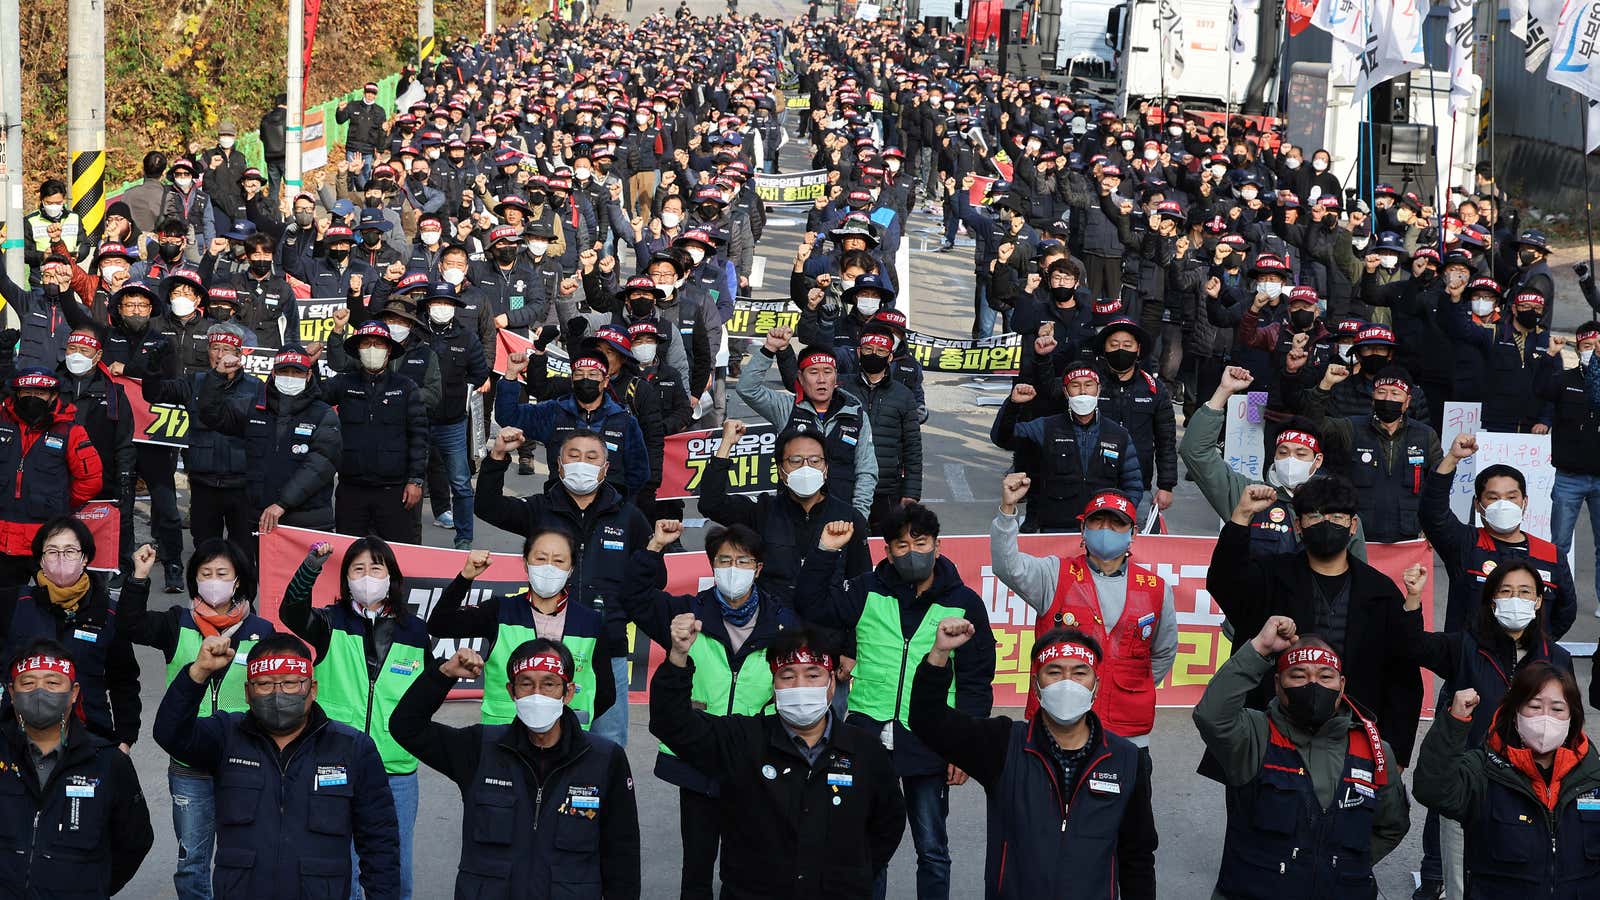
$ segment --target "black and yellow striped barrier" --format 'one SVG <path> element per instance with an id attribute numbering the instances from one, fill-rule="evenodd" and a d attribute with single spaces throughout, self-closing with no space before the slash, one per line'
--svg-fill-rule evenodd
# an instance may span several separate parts
<path id="1" fill-rule="evenodd" d="M 418 61 L 419 65 L 428 61 L 434 56 L 436 48 L 436 43 L 434 35 L 418 35 Z"/>
<path id="2" fill-rule="evenodd" d="M 98 234 L 102 225 L 105 213 L 104 184 L 105 150 L 86 150 L 72 152 L 70 163 L 70 186 L 72 201 L 72 210 L 78 217 L 86 234 Z"/>

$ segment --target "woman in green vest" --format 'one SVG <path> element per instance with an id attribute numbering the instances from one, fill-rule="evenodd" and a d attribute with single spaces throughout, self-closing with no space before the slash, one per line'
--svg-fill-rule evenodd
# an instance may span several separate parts
<path id="1" fill-rule="evenodd" d="M 548 528 L 531 532 L 523 546 L 527 581 L 508 594 L 485 597 L 475 606 L 462 605 L 477 578 L 491 566 L 490 551 L 473 550 L 461 572 L 441 594 L 429 618 L 428 631 L 435 638 L 486 638 L 482 712 L 485 724 L 506 724 L 515 717 L 515 706 L 506 688 L 506 665 L 513 650 L 525 642 L 540 637 L 561 641 L 573 655 L 576 669 L 573 681 L 576 691 L 570 705 L 585 730 L 618 699 L 609 661 L 604 614 L 587 606 L 568 604 L 568 581 L 580 548 L 570 531 Z"/>
<path id="2" fill-rule="evenodd" d="M 119 629 L 134 643 L 160 649 L 166 661 L 166 684 L 188 669 L 206 636 L 227 636 L 236 650 L 236 663 L 212 676 L 198 714 L 204 717 L 220 711 L 243 713 L 249 710 L 244 691 L 245 671 L 243 661 L 257 641 L 276 632 L 272 624 L 252 611 L 257 581 L 254 567 L 246 553 L 230 541 L 214 538 L 202 541 L 188 560 L 186 584 L 191 600 L 157 612 L 148 611 L 151 572 L 157 561 L 157 553 L 148 543 L 134 552 L 132 577 L 125 581 L 118 607 Z M 211 900 L 211 861 L 215 831 L 212 777 L 173 758 L 168 773 L 174 831 L 179 845 L 174 883 L 179 900 Z"/>
<path id="3" fill-rule="evenodd" d="M 392 548 L 380 538 L 371 536 L 354 541 L 344 552 L 334 603 L 313 608 L 313 590 L 333 546 L 326 542 L 315 543 L 285 590 L 278 616 L 287 628 L 309 644 L 316 660 L 317 701 L 330 718 L 370 735 L 383 758 L 394 800 L 400 834 L 401 900 L 410 899 L 412 879 L 412 840 L 418 804 L 417 760 L 390 736 L 389 719 L 395 705 L 426 665 L 431 646 L 425 622 L 409 610 L 402 574 Z M 353 885 L 359 885 L 359 860 L 352 849 Z"/>

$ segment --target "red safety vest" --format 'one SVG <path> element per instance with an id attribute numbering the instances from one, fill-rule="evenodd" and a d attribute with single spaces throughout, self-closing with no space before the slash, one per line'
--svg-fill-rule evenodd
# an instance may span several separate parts
<path id="1" fill-rule="evenodd" d="M 1094 710 L 1108 729 L 1124 738 L 1146 735 L 1154 728 L 1155 685 L 1151 670 L 1150 648 L 1156 632 L 1164 594 L 1163 579 L 1137 567 L 1130 556 L 1126 567 L 1126 605 L 1116 625 L 1108 635 L 1102 620 L 1099 601 L 1086 555 L 1062 560 L 1056 592 L 1050 607 L 1035 623 L 1036 639 L 1055 627 L 1073 627 L 1098 640 L 1104 652 Z M 1030 695 L 1026 714 L 1030 719 L 1038 707 L 1036 695 Z"/>

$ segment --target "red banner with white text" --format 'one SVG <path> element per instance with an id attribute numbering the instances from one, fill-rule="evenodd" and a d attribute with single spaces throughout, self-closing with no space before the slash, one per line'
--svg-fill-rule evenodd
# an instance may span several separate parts
<path id="1" fill-rule="evenodd" d="M 1223 616 L 1204 587 L 1214 537 L 1143 535 L 1136 542 L 1135 565 L 1163 578 L 1172 586 L 1179 633 L 1178 655 L 1171 672 L 1157 690 L 1158 706 L 1193 707 L 1216 669 L 1231 655 L 1231 645 L 1222 632 Z M 943 536 L 939 549 L 962 570 L 964 581 L 983 598 L 997 642 L 994 702 L 997 707 L 1023 707 L 1028 689 L 1036 612 L 995 577 L 990 566 L 988 536 Z M 352 537 L 282 526 L 261 538 L 261 614 L 274 621 L 282 592 L 314 542 L 326 540 L 336 548 L 313 590 L 316 605 L 332 603 L 337 593 L 340 561 Z M 411 610 L 426 619 L 444 587 L 459 573 L 467 551 L 396 544 L 395 548 L 404 576 Z M 1369 561 L 1401 585 L 1400 574 L 1413 563 L 1425 566 L 1432 582 L 1433 554 L 1424 541 L 1389 545 L 1368 544 Z M 526 586 L 523 560 L 513 554 L 495 554 L 490 570 L 477 580 L 466 602 L 475 603 L 492 594 Z M 668 591 L 681 594 L 695 593 L 711 584 L 709 562 L 701 552 L 668 555 Z M 648 678 L 665 654 L 630 628 L 630 702 L 647 703 Z M 1040 556 L 1082 552 L 1080 538 L 1063 535 L 1021 535 L 1020 550 Z M 433 655 L 447 658 L 462 644 L 482 650 L 482 640 L 437 639 Z M 875 558 L 883 558 L 882 541 L 870 541 Z M 1431 608 L 1423 607 L 1431 629 Z"/>

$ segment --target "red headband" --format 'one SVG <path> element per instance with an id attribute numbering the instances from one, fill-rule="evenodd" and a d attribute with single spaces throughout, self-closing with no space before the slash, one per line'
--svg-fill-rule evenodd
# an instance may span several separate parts
<path id="1" fill-rule="evenodd" d="M 860 339 L 859 343 L 861 347 L 871 347 L 882 350 L 886 352 L 892 352 L 893 348 L 893 339 L 889 335 L 877 333 L 863 335 Z"/>
<path id="2" fill-rule="evenodd" d="M 310 677 L 312 673 L 311 661 L 301 657 L 286 655 L 262 656 L 248 664 L 247 680 L 252 680 L 258 677 L 285 674 L 294 674 Z"/>
<path id="3" fill-rule="evenodd" d="M 1306 447 L 1314 453 L 1320 453 L 1320 443 L 1316 437 L 1304 431 L 1291 429 L 1280 432 L 1277 439 L 1278 444 L 1288 443 L 1301 445 Z"/>
<path id="4" fill-rule="evenodd" d="M 1040 652 L 1034 663 L 1033 669 L 1035 673 L 1050 661 L 1076 658 L 1085 661 L 1093 668 L 1097 668 L 1099 663 L 1099 656 L 1089 647 L 1082 644 L 1070 642 L 1059 642 L 1049 646 Z"/>
<path id="5" fill-rule="evenodd" d="M 223 343 L 235 348 L 241 348 L 243 345 L 243 339 L 241 336 L 227 332 L 218 332 L 207 335 L 209 343 Z"/>
<path id="6" fill-rule="evenodd" d="M 821 351 L 817 351 L 807 355 L 801 359 L 798 370 L 803 371 L 813 366 L 820 365 L 825 365 L 837 368 L 837 360 L 832 354 Z"/>
<path id="7" fill-rule="evenodd" d="M 69 660 L 47 655 L 32 655 L 18 660 L 12 667 L 12 678 L 14 679 L 25 673 L 33 671 L 53 671 L 63 674 L 71 680 L 76 682 L 75 665 Z"/>
<path id="8" fill-rule="evenodd" d="M 599 373 L 603 376 L 608 372 L 608 365 L 604 361 L 595 357 L 584 356 L 586 357 L 580 357 L 573 362 L 573 368 L 574 372 L 584 370 L 591 370 Z"/>
<path id="9" fill-rule="evenodd" d="M 1586 340 L 1600 338 L 1600 330 L 1592 329 L 1578 331 L 1575 337 L 1575 341 L 1580 343 Z"/>
<path id="10" fill-rule="evenodd" d="M 774 673 L 787 666 L 794 665 L 816 665 L 830 672 L 835 669 L 835 659 L 806 647 L 800 647 L 782 656 L 769 656 L 769 669 Z"/>
<path id="11" fill-rule="evenodd" d="M 547 671 L 555 673 L 569 684 L 572 680 L 559 654 L 551 652 L 544 652 L 524 658 L 513 665 L 509 676 L 513 679 L 522 672 L 532 670 Z"/>
<path id="12" fill-rule="evenodd" d="M 96 350 L 100 350 L 102 345 L 99 339 L 91 333 L 83 332 L 74 332 L 69 335 L 68 343 L 91 347 Z"/>
<path id="13" fill-rule="evenodd" d="M 1067 371 L 1063 378 L 1063 384 L 1065 384 L 1079 378 L 1090 378 L 1098 384 L 1100 380 L 1099 372 L 1092 368 L 1080 366 Z"/>
<path id="14" fill-rule="evenodd" d="M 1291 649 L 1281 654 L 1278 658 L 1276 666 L 1277 672 L 1281 673 L 1296 665 L 1310 665 L 1320 667 L 1329 667 L 1342 672 L 1341 658 L 1331 649 L 1312 647 Z"/>
<path id="15" fill-rule="evenodd" d="M 1381 378 L 1374 382 L 1374 389 L 1385 387 L 1394 387 L 1400 389 L 1409 396 L 1411 393 L 1411 388 L 1409 384 L 1402 379 L 1390 377 L 1388 378 Z"/>

